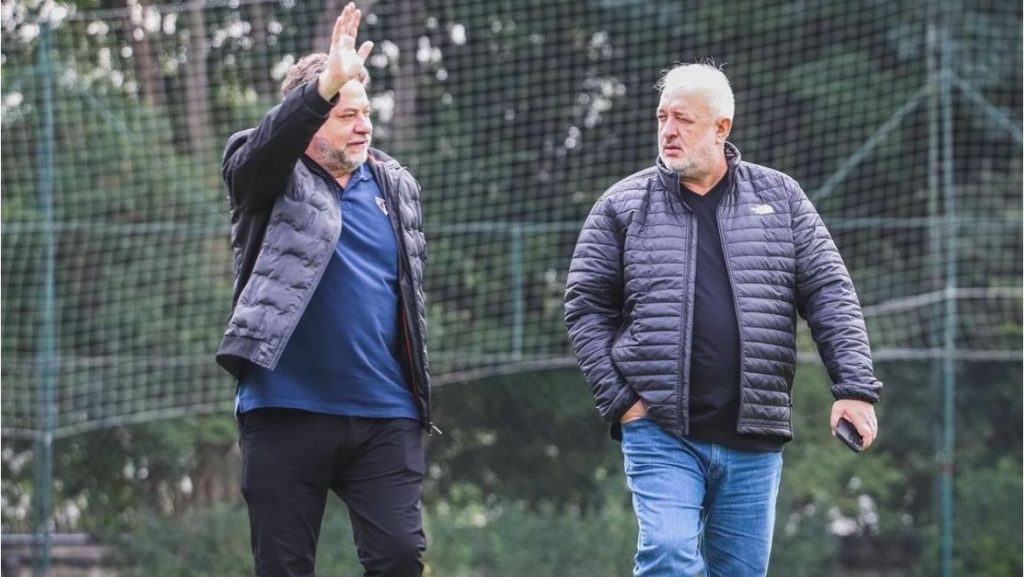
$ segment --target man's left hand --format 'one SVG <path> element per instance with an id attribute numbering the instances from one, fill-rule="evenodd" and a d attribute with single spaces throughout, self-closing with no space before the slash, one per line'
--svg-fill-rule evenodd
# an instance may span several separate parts
<path id="1" fill-rule="evenodd" d="M 863 439 L 863 446 L 866 450 L 878 436 L 878 422 L 873 405 L 867 402 L 853 399 L 844 399 L 835 401 L 832 407 L 830 420 L 832 432 L 834 436 L 840 419 L 844 418 L 852 423 Z"/>

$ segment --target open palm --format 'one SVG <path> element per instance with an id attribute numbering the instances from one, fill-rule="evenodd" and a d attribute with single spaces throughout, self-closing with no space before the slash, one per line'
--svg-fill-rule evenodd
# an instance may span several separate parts
<path id="1" fill-rule="evenodd" d="M 353 3 L 349 3 L 344 8 L 341 15 L 337 18 L 333 31 L 331 44 L 325 69 L 321 77 L 324 89 L 332 96 L 346 83 L 351 80 L 364 78 L 366 74 L 365 61 L 373 47 L 373 43 L 368 41 L 362 43 L 358 50 L 355 49 L 357 32 L 361 18 L 361 12 Z"/>

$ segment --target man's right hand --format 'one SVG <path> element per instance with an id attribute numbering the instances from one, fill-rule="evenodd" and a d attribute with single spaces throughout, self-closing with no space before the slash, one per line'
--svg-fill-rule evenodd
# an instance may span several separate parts
<path id="1" fill-rule="evenodd" d="M 352 80 L 366 77 L 365 62 L 373 47 L 373 42 L 364 42 L 356 52 L 355 43 L 362 12 L 351 2 L 344 7 L 341 15 L 336 20 L 332 35 L 332 39 L 325 70 L 320 74 L 318 81 L 318 91 L 325 100 L 331 100 L 346 83 Z"/>
<path id="2" fill-rule="evenodd" d="M 642 398 L 632 405 L 620 419 L 620 424 L 625 424 L 643 418 L 647 415 L 647 410 Z"/>

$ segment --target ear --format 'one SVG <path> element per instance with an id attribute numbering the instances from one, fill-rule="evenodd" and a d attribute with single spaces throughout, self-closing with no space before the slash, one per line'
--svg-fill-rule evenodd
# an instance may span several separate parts
<path id="1" fill-rule="evenodd" d="M 723 142 L 725 141 L 731 132 L 732 124 L 732 119 L 722 117 L 716 121 L 716 138 Z"/>

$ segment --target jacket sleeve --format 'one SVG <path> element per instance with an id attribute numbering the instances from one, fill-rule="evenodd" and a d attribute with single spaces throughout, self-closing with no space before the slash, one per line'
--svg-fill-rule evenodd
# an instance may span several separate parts
<path id="1" fill-rule="evenodd" d="M 623 235 L 612 211 L 611 203 L 605 198 L 596 204 L 585 222 L 573 254 L 567 279 L 564 314 L 570 341 L 585 379 L 595 398 L 598 411 L 604 419 L 613 424 L 640 398 L 618 371 L 611 359 L 611 350 L 622 324 L 623 287 L 622 270 Z"/>
<path id="2" fill-rule="evenodd" d="M 797 303 L 799 314 L 806 319 L 822 360 L 831 379 L 833 396 L 838 399 L 856 399 L 871 402 L 877 402 L 883 384 L 875 377 L 866 327 L 859 301 L 851 278 L 830 234 L 816 210 L 800 186 L 791 180 L 788 184 L 791 195 L 792 225 L 796 256 Z"/>
<path id="3" fill-rule="evenodd" d="M 283 192 L 293 167 L 305 151 L 313 137 L 328 117 L 335 101 L 324 101 L 317 90 L 316 82 L 310 82 L 289 93 L 281 103 L 271 109 L 256 128 L 234 134 L 228 140 L 222 161 L 222 173 L 232 207 L 246 211 L 264 210 L 272 205 L 277 196 Z"/>

